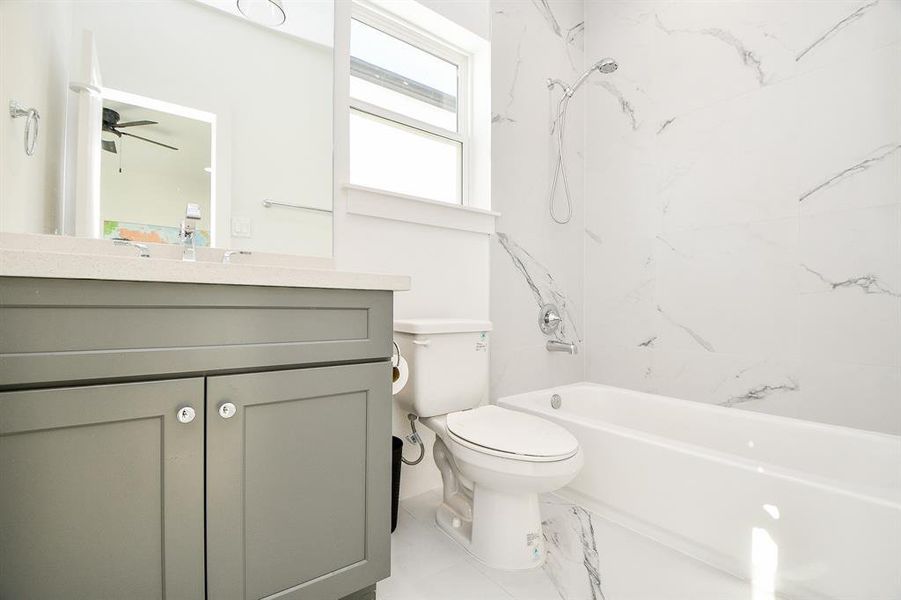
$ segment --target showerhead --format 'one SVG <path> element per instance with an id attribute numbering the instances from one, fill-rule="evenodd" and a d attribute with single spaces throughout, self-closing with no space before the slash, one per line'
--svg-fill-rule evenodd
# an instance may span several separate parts
<path id="1" fill-rule="evenodd" d="M 601 73 L 606 74 L 610 74 L 617 70 L 618 64 L 611 58 L 604 58 L 594 64 L 584 72 L 579 77 L 572 86 L 568 86 L 562 81 L 555 79 L 548 80 L 548 85 L 549 89 L 558 84 L 564 89 L 564 93 L 566 97 L 571 97 L 591 74 L 596 70 Z"/>
<path id="2" fill-rule="evenodd" d="M 572 215 L 572 206 L 564 161 L 563 147 L 564 143 L 564 131 L 567 109 L 571 98 L 595 70 L 603 74 L 610 74 L 618 69 L 618 65 L 614 59 L 608 57 L 597 62 L 581 74 L 571 86 L 558 79 L 547 79 L 547 87 L 550 94 L 557 85 L 564 91 L 557 107 L 557 113 L 550 131 L 556 135 L 557 145 L 557 159 L 553 177 L 548 194 L 548 200 L 550 216 L 554 222 L 562 225 L 568 223 Z M 558 217 L 554 205 L 558 179 L 562 179 L 565 194 L 566 208 L 565 216 Z"/>
<path id="3" fill-rule="evenodd" d="M 618 69 L 618 65 L 614 59 L 610 58 L 606 58 L 599 61 L 593 65 L 593 68 L 604 74 L 608 74 L 612 73 Z"/>

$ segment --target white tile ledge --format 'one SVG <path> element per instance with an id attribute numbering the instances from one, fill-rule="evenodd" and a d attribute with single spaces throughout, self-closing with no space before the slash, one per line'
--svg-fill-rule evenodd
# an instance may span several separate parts
<path id="1" fill-rule="evenodd" d="M 482 234 L 492 234 L 495 230 L 495 219 L 501 215 L 497 212 L 473 207 L 456 205 L 413 196 L 345 183 L 344 188 L 347 192 L 346 212 L 350 214 L 407 222 L 431 226 L 465 231 Z"/>

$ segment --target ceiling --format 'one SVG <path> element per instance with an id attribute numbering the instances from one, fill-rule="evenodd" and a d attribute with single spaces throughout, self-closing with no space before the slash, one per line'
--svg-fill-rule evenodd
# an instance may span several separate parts
<path id="1" fill-rule="evenodd" d="M 280 0 L 286 16 L 286 21 L 281 25 L 272 29 L 306 41 L 331 48 L 334 46 L 334 0 Z M 236 0 L 194 0 L 200 3 L 225 12 L 257 27 L 269 27 L 248 21 L 238 10 Z"/>

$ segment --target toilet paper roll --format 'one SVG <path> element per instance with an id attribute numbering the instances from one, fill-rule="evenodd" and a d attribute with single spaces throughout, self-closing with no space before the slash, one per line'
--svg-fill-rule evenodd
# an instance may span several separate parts
<path id="1" fill-rule="evenodd" d="M 409 377 L 409 369 L 408 364 L 404 357 L 399 357 L 398 365 L 392 369 L 392 394 L 396 395 L 403 389 L 407 382 Z"/>

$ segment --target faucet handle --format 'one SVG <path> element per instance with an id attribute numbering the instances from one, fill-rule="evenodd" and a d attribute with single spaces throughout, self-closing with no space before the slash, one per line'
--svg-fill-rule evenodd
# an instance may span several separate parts
<path id="1" fill-rule="evenodd" d="M 234 255 L 251 255 L 252 253 L 251 251 L 241 250 L 226 250 L 223 255 L 222 260 L 222 264 L 231 264 L 231 257 Z"/>
<path id="2" fill-rule="evenodd" d="M 145 258 L 151 257 L 149 250 L 149 246 L 143 243 L 139 243 L 124 239 L 113 239 L 113 244 L 117 246 L 129 246 L 137 249 L 140 253 L 140 257 Z"/>
<path id="3" fill-rule="evenodd" d="M 560 324 L 563 320 L 559 313 L 559 309 L 554 304 L 546 304 L 541 307 L 539 315 L 539 326 L 542 332 L 547 335 L 554 333 L 559 328 Z"/>

